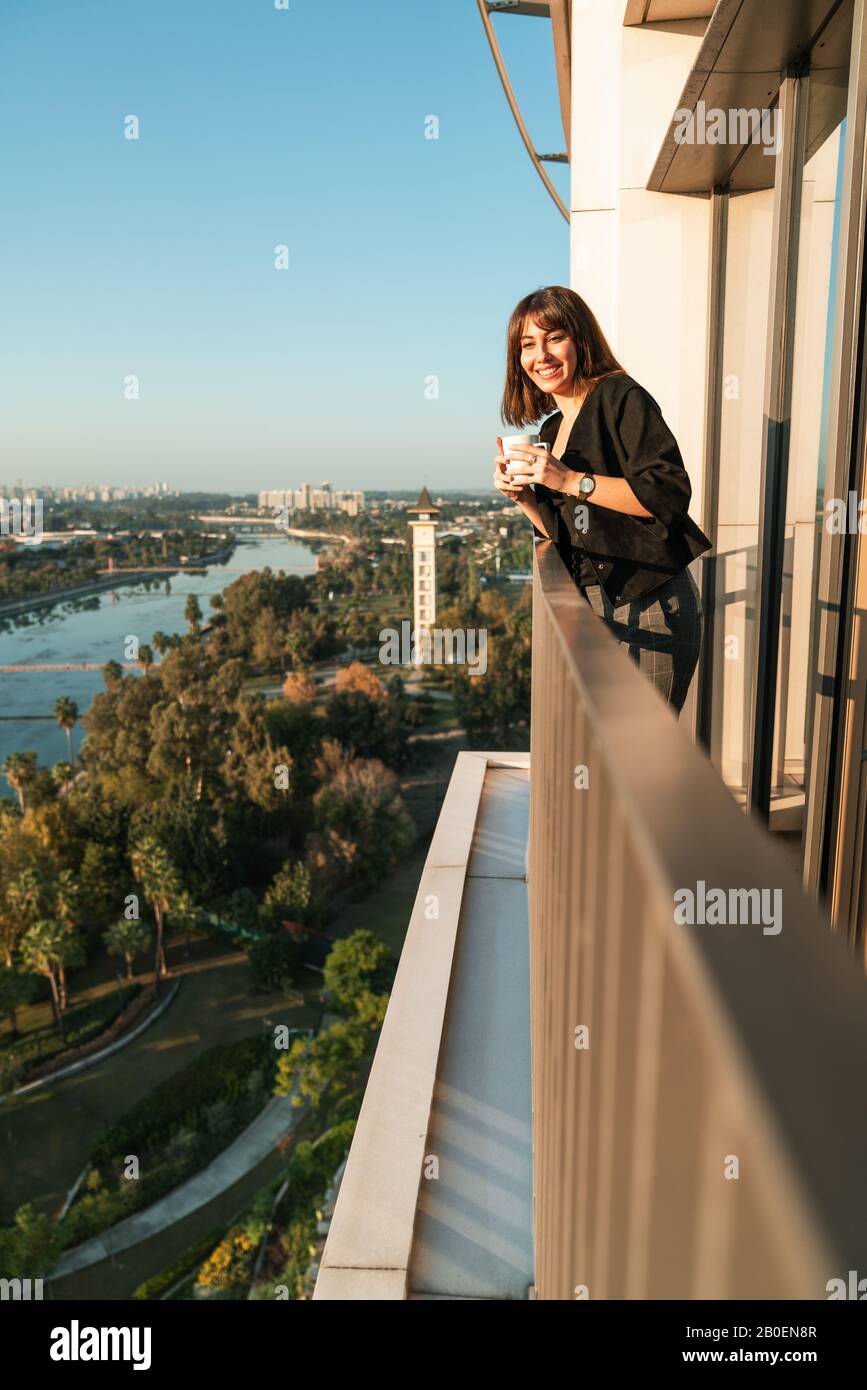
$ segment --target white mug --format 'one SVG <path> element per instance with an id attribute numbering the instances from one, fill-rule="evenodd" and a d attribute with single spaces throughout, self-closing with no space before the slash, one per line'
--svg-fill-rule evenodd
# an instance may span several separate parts
<path id="1" fill-rule="evenodd" d="M 504 437 L 502 438 L 503 449 L 503 453 L 508 460 L 511 456 L 511 449 L 518 449 L 528 446 L 536 446 L 539 442 L 539 438 L 538 434 L 520 434 Z"/>
<path id="2" fill-rule="evenodd" d="M 550 450 L 550 445 L 540 440 L 538 435 L 515 435 L 503 439 L 503 452 L 506 458 L 510 460 L 507 464 L 507 472 L 512 473 L 519 473 L 525 468 L 529 466 L 526 461 L 517 459 L 512 462 L 510 450 L 524 448 L 528 446 Z"/>

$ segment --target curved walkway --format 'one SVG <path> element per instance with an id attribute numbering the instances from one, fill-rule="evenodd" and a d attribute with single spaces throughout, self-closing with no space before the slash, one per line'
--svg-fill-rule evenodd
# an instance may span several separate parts
<path id="1" fill-rule="evenodd" d="M 309 1026 L 316 1021 L 316 1011 L 283 995 L 253 993 L 246 955 L 235 947 L 201 940 L 192 944 L 189 958 L 184 955 L 181 944 L 170 943 L 168 953 L 172 975 L 184 983 L 175 1003 L 124 1049 L 79 1072 L 23 1095 L 10 1097 L 0 1109 L 0 1222 L 10 1222 L 21 1203 L 31 1201 L 47 1213 L 59 1212 L 69 1190 L 90 1155 L 96 1138 L 135 1104 L 213 1044 L 233 1042 L 284 1021 L 292 1026 Z"/>
<path id="2" fill-rule="evenodd" d="M 52 1273 L 53 1280 L 74 1273 L 138 1244 L 188 1216 L 224 1192 L 258 1164 L 294 1126 L 304 1112 L 303 1107 L 295 1107 L 290 1096 L 271 1099 L 257 1118 L 231 1145 L 204 1169 L 149 1207 L 127 1218 L 110 1229 L 63 1254 Z"/>

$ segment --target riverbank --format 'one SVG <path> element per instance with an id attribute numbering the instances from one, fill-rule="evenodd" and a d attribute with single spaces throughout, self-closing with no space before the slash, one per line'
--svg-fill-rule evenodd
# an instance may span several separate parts
<path id="1" fill-rule="evenodd" d="M 180 565 L 177 570 L 167 571 L 146 570 L 125 572 L 121 574 L 103 577 L 78 586 L 54 589 L 40 593 L 23 596 L 20 600 L 0 600 L 0 617 L 15 616 L 34 610 L 113 589 L 123 584 L 140 582 L 142 579 L 180 572 Z"/>
<path id="2" fill-rule="evenodd" d="M 316 538 L 340 540 L 348 544 L 352 538 L 338 533 L 334 533 L 304 530 L 293 528 L 285 528 L 281 527 L 280 530 L 285 532 L 285 534 L 300 537 L 309 537 Z"/>
<path id="3" fill-rule="evenodd" d="M 9 600 L 0 600 L 0 617 L 14 616 L 36 609 L 114 589 L 123 584 L 138 583 L 145 579 L 156 578 L 170 578 L 179 574 L 200 572 L 204 568 L 223 563 L 231 557 L 235 543 L 234 539 L 220 550 L 206 555 L 197 560 L 169 567 L 143 567 L 139 569 L 119 570 L 81 585 L 54 589 Z"/>

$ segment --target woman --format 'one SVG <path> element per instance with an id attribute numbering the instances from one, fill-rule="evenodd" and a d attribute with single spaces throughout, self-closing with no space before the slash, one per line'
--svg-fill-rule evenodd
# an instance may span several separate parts
<path id="1" fill-rule="evenodd" d="M 548 415 L 539 432 L 543 445 L 510 449 L 511 471 L 499 438 L 494 481 L 501 494 L 514 500 L 532 522 L 536 536 L 553 540 L 581 592 L 665 698 L 680 713 L 697 663 L 703 633 L 700 594 L 687 566 L 711 544 L 687 513 L 692 489 L 677 444 L 653 398 L 619 365 L 588 305 L 571 289 L 553 285 L 528 295 L 515 308 L 508 327 L 506 380 L 501 413 L 504 421 L 520 428 Z"/>

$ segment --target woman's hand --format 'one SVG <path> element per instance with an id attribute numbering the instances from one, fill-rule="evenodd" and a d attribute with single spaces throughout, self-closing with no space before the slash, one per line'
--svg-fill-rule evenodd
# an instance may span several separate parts
<path id="1" fill-rule="evenodd" d="M 517 485 L 507 470 L 508 461 L 502 452 L 502 440 L 498 436 L 497 443 L 500 451 L 495 456 L 495 469 L 492 476 L 495 487 L 505 497 L 518 503 L 524 498 L 529 496 L 529 489 L 525 483 Z"/>
<path id="2" fill-rule="evenodd" d="M 552 457 L 549 451 L 543 447 L 528 445 L 512 450 L 510 462 L 519 465 L 506 475 L 514 486 L 523 487 L 540 484 L 555 492 L 568 493 L 578 478 L 574 470 L 564 467 L 560 461 Z"/>

